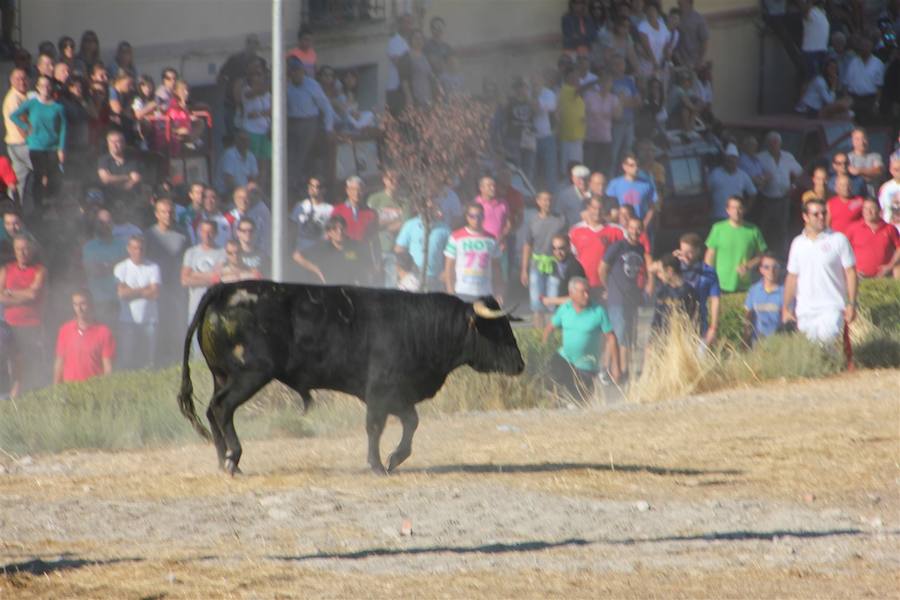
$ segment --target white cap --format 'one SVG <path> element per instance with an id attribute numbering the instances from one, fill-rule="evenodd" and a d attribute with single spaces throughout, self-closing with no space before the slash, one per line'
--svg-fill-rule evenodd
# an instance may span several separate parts
<path id="1" fill-rule="evenodd" d="M 729 143 L 725 151 L 725 156 L 739 157 L 739 153 L 737 148 L 734 143 Z"/>
<path id="2" fill-rule="evenodd" d="M 571 174 L 576 177 L 583 178 L 590 176 L 591 172 L 589 168 L 583 165 L 577 165 L 572 168 Z"/>

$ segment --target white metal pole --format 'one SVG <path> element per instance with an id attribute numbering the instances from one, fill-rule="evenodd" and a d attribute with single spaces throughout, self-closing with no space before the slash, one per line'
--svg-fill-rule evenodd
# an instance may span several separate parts
<path id="1" fill-rule="evenodd" d="M 286 216 L 287 181 L 285 176 L 287 164 L 286 134 L 285 59 L 284 55 L 283 0 L 272 0 L 272 53 L 271 57 L 272 71 L 272 166 L 271 170 L 272 190 L 272 253 L 272 280 L 284 282 L 284 236 Z"/>

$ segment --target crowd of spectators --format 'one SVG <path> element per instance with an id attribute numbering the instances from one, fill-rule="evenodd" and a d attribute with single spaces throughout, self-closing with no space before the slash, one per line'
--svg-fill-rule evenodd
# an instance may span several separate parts
<path id="1" fill-rule="evenodd" d="M 659 159 L 669 131 L 717 135 L 706 22 L 687 0 L 665 13 L 656 2 L 607 3 L 573 0 L 561 21 L 562 51 L 556 64 L 515 78 L 505 99 L 496 80 L 486 81 L 477 100 L 492 108 L 489 167 L 479 162 L 470 180 L 448 181 L 444 195 L 426 201 L 427 216 L 412 209 L 401 174 L 385 166 L 379 189 L 369 191 L 359 175 L 335 183 L 335 145 L 346 136 L 374 135 L 379 115 L 358 105 L 359 73 L 320 64 L 311 29 L 302 29 L 286 57 L 288 188 L 292 204 L 292 280 L 383 286 L 446 292 L 470 300 L 489 293 L 501 299 L 527 289 L 535 327 L 563 328 L 562 359 L 580 374 L 607 372 L 615 379 L 627 377 L 636 338 L 636 307 L 649 298 L 657 305 L 652 330 L 662 336 L 674 304 L 695 315 L 706 345 L 716 341 L 719 294 L 748 291 L 748 339 L 768 334 L 793 312 L 770 314 L 790 240 L 790 194 L 804 172 L 773 131 L 765 140 L 723 138 L 723 161 L 708 176 L 714 224 L 705 242 L 696 233 L 683 236 L 675 253 L 656 263 L 652 244 L 667 194 L 665 167 Z M 20 48 L 3 103 L 6 155 L 0 158 L 0 179 L 6 190 L 0 239 L 3 324 L 0 333 L 1 387 L 12 395 L 51 382 L 72 381 L 122 368 L 162 367 L 179 357 L 185 328 L 205 289 L 218 282 L 267 277 L 273 232 L 268 197 L 271 169 L 271 99 L 269 67 L 253 34 L 219 71 L 217 83 L 223 102 L 223 132 L 212 132 L 210 109 L 191 100 L 189 84 L 171 66 L 162 70 L 160 83 L 138 68 L 131 44 L 121 42 L 107 68 L 96 32 L 85 31 L 78 45 L 69 36 L 41 44 L 36 61 Z M 861 277 L 896 275 L 900 253 L 900 156 L 891 157 L 887 182 L 884 162 L 868 149 L 864 129 L 853 133 L 854 149 L 810 173 L 813 184 L 804 197 L 804 221 L 825 201 L 826 224 L 845 235 Z M 458 55 L 445 37 L 446 21 L 431 17 L 425 37 L 422 16 L 402 15 L 387 43 L 386 109 L 401 117 L 406 106 L 428 107 L 464 90 Z M 212 135 L 223 135 L 224 147 L 206 181 L 185 181 L 188 160 L 209 157 Z M 811 52 L 804 56 L 833 89 L 833 63 Z M 536 184 L 537 196 L 526 203 L 510 165 Z M 796 294 L 799 318 L 807 278 L 795 280 L 782 296 Z M 840 118 L 860 114 L 855 101 L 827 114 Z M 868 61 L 861 50 L 844 62 Z M 598 344 L 598 330 L 615 343 Z"/>

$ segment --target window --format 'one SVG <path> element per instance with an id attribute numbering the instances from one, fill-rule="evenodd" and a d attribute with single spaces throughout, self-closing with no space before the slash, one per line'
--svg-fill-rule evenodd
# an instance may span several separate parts
<path id="1" fill-rule="evenodd" d="M 324 29 L 358 23 L 366 23 L 386 20 L 386 0 L 304 0 L 302 6 L 302 23 L 314 29 Z"/>

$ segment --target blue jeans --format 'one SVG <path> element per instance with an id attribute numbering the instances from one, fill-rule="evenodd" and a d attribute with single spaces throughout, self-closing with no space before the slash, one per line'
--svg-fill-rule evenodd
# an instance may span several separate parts
<path id="1" fill-rule="evenodd" d="M 119 366 L 123 369 L 142 369 L 155 367 L 154 359 L 157 345 L 157 323 L 151 323 L 143 324 L 120 322 L 118 330 L 119 337 L 118 344 Z"/>
<path id="2" fill-rule="evenodd" d="M 617 121 L 613 121 L 612 130 L 611 171 L 610 175 L 613 176 L 617 173 L 625 152 L 631 150 L 635 140 L 634 121 L 628 121 L 621 120 Z"/>
<path id="3" fill-rule="evenodd" d="M 537 139 L 536 160 L 535 178 L 534 181 L 538 189 L 546 189 L 550 190 L 554 189 L 559 179 L 559 174 L 557 154 L 557 141 L 555 136 L 551 135 Z"/>
<path id="4" fill-rule="evenodd" d="M 555 297 L 559 295 L 558 292 L 560 282 L 559 278 L 555 277 L 551 274 L 540 273 L 532 262 L 529 271 L 529 297 L 531 310 L 535 313 L 549 313 L 553 311 L 542 303 L 542 297 Z"/>

